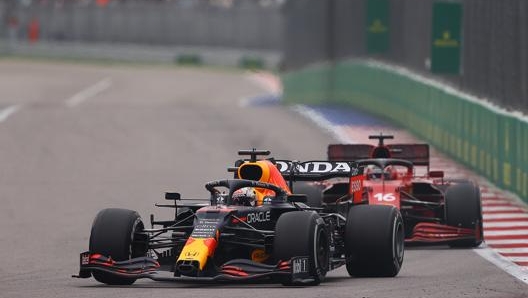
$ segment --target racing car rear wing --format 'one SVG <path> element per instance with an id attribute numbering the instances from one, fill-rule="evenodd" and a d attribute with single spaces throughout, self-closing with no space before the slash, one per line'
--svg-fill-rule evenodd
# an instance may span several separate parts
<path id="1" fill-rule="evenodd" d="M 363 167 L 361 167 L 353 160 L 329 160 L 308 161 L 304 162 L 288 160 L 277 160 L 273 158 L 267 158 L 266 160 L 272 163 L 277 169 L 285 180 L 290 181 L 320 181 L 338 177 L 351 177 L 363 175 Z M 233 172 L 235 180 L 242 177 L 238 177 L 238 170 L 241 165 L 247 162 L 253 163 L 258 161 L 258 156 L 268 156 L 271 152 L 267 150 L 258 150 L 254 148 L 250 150 L 239 150 L 238 154 L 243 156 L 248 155 L 251 159 L 240 159 L 236 161 L 234 167 L 229 167 L 228 172 Z"/>
<path id="2" fill-rule="evenodd" d="M 430 162 L 429 157 L 429 144 L 391 144 L 383 146 L 388 149 L 388 156 L 378 156 L 384 158 L 391 158 L 408 160 L 413 163 L 413 165 L 425 166 L 429 167 Z M 372 154 L 377 152 L 375 150 L 382 147 L 365 144 L 330 144 L 327 152 L 329 161 L 346 160 L 353 161 L 361 159 L 375 158 L 379 157 Z"/>
<path id="3" fill-rule="evenodd" d="M 350 161 L 309 161 L 303 162 L 287 160 L 274 160 L 275 165 L 285 179 L 291 181 L 317 181 L 326 180 L 331 178 L 344 177 L 350 177 L 362 175 L 363 171 L 356 162 Z"/>

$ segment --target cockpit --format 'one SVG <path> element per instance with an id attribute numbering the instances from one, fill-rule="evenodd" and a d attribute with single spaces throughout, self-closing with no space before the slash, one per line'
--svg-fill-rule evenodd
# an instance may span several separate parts
<path id="1" fill-rule="evenodd" d="M 365 168 L 365 175 L 367 180 L 394 180 L 398 178 L 398 174 L 396 169 L 392 166 L 388 166 L 383 169 L 374 165 L 371 165 Z"/>

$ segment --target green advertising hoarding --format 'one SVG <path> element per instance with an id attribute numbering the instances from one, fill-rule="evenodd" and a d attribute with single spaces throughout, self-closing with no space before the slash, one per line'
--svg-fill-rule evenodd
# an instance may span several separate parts
<path id="1" fill-rule="evenodd" d="M 456 74 L 460 74 L 460 55 L 462 43 L 461 36 L 462 8 L 462 4 L 458 2 L 448 2 L 440 1 L 433 4 L 432 36 L 431 53 L 431 70 L 433 73 Z"/>
<path id="2" fill-rule="evenodd" d="M 367 53 L 384 53 L 388 50 L 389 46 L 389 0 L 366 0 L 366 37 Z"/>

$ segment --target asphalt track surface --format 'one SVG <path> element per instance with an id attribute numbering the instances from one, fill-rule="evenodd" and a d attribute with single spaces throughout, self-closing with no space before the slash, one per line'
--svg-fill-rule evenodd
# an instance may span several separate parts
<path id="1" fill-rule="evenodd" d="M 241 106 L 239 100 L 263 94 L 264 90 L 247 78 L 247 74 L 232 71 L 141 66 L 113 66 L 0 60 L 0 297 L 220 297 L 501 297 L 528 297 L 528 286 L 502 271 L 470 250 L 456 250 L 441 246 L 437 247 L 407 249 L 403 268 L 397 278 L 349 278 L 344 267 L 329 273 L 326 281 L 318 287 L 297 287 L 289 288 L 267 283 L 215 285 L 164 283 L 142 280 L 130 287 L 112 287 L 99 284 L 93 279 L 74 279 L 70 276 L 78 271 L 78 254 L 87 248 L 91 222 L 99 209 L 110 207 L 124 207 L 137 210 L 146 220 L 151 212 L 162 218 L 170 216 L 170 211 L 156 209 L 152 204 L 162 201 L 163 191 L 180 191 L 184 197 L 200 198 L 207 197 L 203 185 L 207 181 L 228 177 L 226 169 L 237 158 L 235 150 L 254 147 L 272 150 L 275 157 L 304 160 L 324 157 L 327 143 L 334 141 L 332 137 L 301 116 L 282 106 Z"/>

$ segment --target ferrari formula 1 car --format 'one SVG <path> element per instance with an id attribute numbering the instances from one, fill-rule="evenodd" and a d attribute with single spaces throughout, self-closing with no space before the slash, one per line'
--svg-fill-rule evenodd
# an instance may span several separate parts
<path id="1" fill-rule="evenodd" d="M 446 243 L 454 247 L 477 247 L 483 240 L 482 217 L 479 187 L 471 181 L 462 179 L 445 179 L 443 171 L 429 171 L 429 146 L 425 144 L 384 144 L 384 140 L 394 137 L 380 134 L 368 137 L 379 141 L 377 146 L 365 144 L 340 144 L 328 145 L 328 161 L 341 160 L 355 161 L 358 167 L 363 168 L 363 192 L 360 202 L 371 205 L 386 205 L 393 206 L 399 209 L 403 217 L 404 222 L 406 243 Z M 322 183 L 312 183 L 302 186 L 302 192 L 309 193 L 316 199 L 312 199 L 315 205 L 331 210 L 336 203 L 351 197 L 348 181 L 335 180 Z M 421 175 L 416 174 L 418 166 L 426 171 Z"/>
<path id="2" fill-rule="evenodd" d="M 112 285 L 130 285 L 140 278 L 147 278 L 158 281 L 237 281 L 265 278 L 287 285 L 303 284 L 315 285 L 321 282 L 328 271 L 345 265 L 350 276 L 397 276 L 402 264 L 404 253 L 404 230 L 401 214 L 395 206 L 367 205 L 355 206 L 352 201 L 342 202 L 334 212 L 325 212 L 320 208 L 313 208 L 306 205 L 307 195 L 292 193 L 293 181 L 317 181 L 339 177 L 348 179 L 358 186 L 352 195 L 361 196 L 361 176 L 355 163 L 322 161 L 308 162 L 281 161 L 276 163 L 273 159 L 256 159 L 260 155 L 268 155 L 269 151 L 243 150 L 238 154 L 249 155 L 249 159 L 239 161 L 235 169 L 235 178 L 210 182 L 205 185 L 210 194 L 208 203 L 183 203 L 179 193 L 167 193 L 165 198 L 175 203 L 156 206 L 175 209 L 174 219 L 160 221 L 150 217 L 152 228 L 146 228 L 137 212 L 124 209 L 105 209 L 99 212 L 92 225 L 88 251 L 80 254 L 80 273 L 74 277 L 85 278 L 93 276 L 97 281 Z"/>

